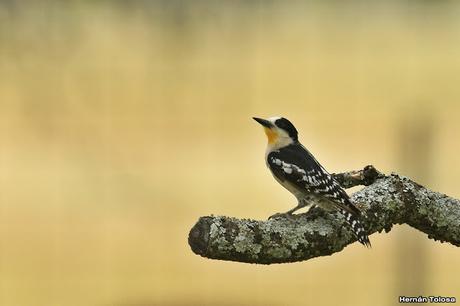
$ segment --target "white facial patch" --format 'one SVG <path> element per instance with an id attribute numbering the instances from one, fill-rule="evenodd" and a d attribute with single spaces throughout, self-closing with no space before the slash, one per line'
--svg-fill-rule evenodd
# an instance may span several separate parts
<path id="1" fill-rule="evenodd" d="M 267 120 L 274 124 L 276 120 L 283 118 L 281 117 L 274 116 L 267 119 Z"/>

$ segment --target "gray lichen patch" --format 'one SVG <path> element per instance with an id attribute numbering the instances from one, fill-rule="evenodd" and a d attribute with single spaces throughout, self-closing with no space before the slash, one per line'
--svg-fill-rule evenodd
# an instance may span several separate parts
<path id="1" fill-rule="evenodd" d="M 321 236 L 326 236 L 330 235 L 333 230 L 332 226 L 324 219 L 323 218 L 319 218 L 314 220 L 313 220 L 308 223 L 308 226 L 303 225 L 300 228 L 303 234 L 306 233 L 312 235 L 316 233 Z"/>
<path id="2" fill-rule="evenodd" d="M 235 238 L 233 244 L 236 252 L 249 254 L 248 256 L 256 258 L 262 248 L 262 244 L 254 242 L 254 232 L 253 227 L 251 228 L 247 223 L 243 223 L 239 228 L 238 234 Z"/>
<path id="3" fill-rule="evenodd" d="M 431 191 L 420 187 L 416 195 L 413 207 L 413 212 L 408 219 L 408 224 L 428 234 L 429 238 L 441 241 L 448 241 L 455 245 L 460 246 L 460 201 L 450 198 L 443 194 Z"/>
<path id="4" fill-rule="evenodd" d="M 267 255 L 272 258 L 273 261 L 275 262 L 280 259 L 286 258 L 290 258 L 292 254 L 288 247 L 284 247 L 280 246 L 282 247 L 274 247 L 267 249 L 266 254 Z"/>
<path id="5" fill-rule="evenodd" d="M 227 241 L 225 237 L 226 230 L 222 225 L 221 221 L 217 218 L 214 223 L 212 223 L 210 227 L 209 240 L 209 244 L 211 248 L 218 247 L 216 248 L 220 251 L 227 251 L 233 248 L 232 243 L 231 241 Z"/>

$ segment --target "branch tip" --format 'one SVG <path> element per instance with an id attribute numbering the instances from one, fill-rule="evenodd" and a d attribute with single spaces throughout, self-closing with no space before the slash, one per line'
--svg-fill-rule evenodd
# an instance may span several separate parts
<path id="1" fill-rule="evenodd" d="M 210 230 L 210 226 L 212 221 L 212 217 L 200 217 L 196 224 L 192 228 L 189 233 L 188 242 L 193 252 L 198 255 L 205 256 L 208 247 Z"/>

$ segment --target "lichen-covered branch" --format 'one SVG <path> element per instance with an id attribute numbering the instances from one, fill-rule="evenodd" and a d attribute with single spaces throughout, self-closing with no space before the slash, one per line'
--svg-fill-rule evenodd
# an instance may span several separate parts
<path id="1" fill-rule="evenodd" d="M 260 221 L 222 216 L 211 216 L 201 217 L 189 233 L 189 243 L 194 253 L 208 258 L 215 259 L 264 264 L 295 262 L 332 254 L 340 251 L 346 246 L 356 240 L 345 224 L 343 217 L 337 213 L 328 213 L 316 207 L 305 213 L 288 217 L 279 217 L 265 221 Z M 440 193 L 429 190 L 407 178 L 397 174 L 383 175 L 370 165 L 362 170 L 333 175 L 345 187 L 365 185 L 363 189 L 351 195 L 351 199 L 362 211 L 365 218 L 364 222 L 370 234 L 383 231 L 389 232 L 393 225 L 405 223 L 427 234 L 429 238 L 460 246 L 460 201 Z"/>

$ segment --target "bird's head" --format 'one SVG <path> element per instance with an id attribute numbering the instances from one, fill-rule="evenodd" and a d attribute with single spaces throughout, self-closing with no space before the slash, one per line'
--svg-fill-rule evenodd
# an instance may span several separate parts
<path id="1" fill-rule="evenodd" d="M 298 133 L 296 129 L 292 123 L 288 119 L 281 117 L 273 117 L 266 119 L 264 119 L 253 117 L 253 119 L 263 126 L 268 139 L 268 145 L 272 147 L 278 148 L 283 147 L 290 144 L 298 141 Z"/>

